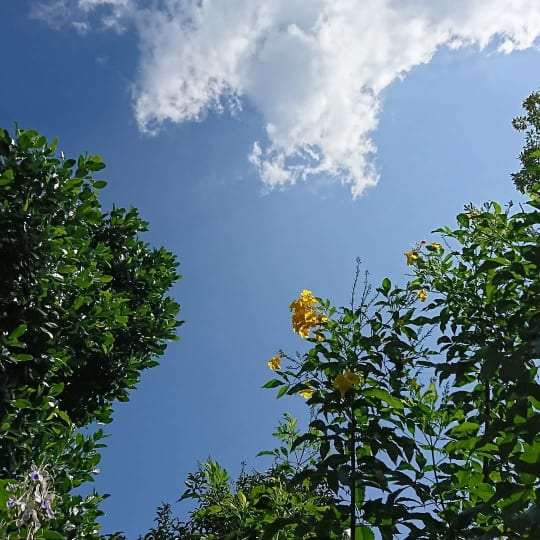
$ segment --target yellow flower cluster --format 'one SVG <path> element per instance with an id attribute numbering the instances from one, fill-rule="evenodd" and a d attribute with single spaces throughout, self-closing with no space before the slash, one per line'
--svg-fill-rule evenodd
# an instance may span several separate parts
<path id="1" fill-rule="evenodd" d="M 327 320 L 327 317 L 322 314 L 317 312 L 315 308 L 317 301 L 310 290 L 303 290 L 299 298 L 293 301 L 290 306 L 290 310 L 292 311 L 292 321 L 293 329 L 301 338 L 309 338 L 311 328 L 318 326 Z M 317 335 L 319 340 L 322 336 L 319 332 Z"/>
<path id="2" fill-rule="evenodd" d="M 417 297 L 419 298 L 421 302 L 425 302 L 428 296 L 427 292 L 423 289 L 421 290 L 416 292 Z"/>
<path id="3" fill-rule="evenodd" d="M 346 394 L 354 385 L 360 383 L 360 376 L 354 373 L 349 370 L 346 370 L 345 373 L 338 375 L 334 380 L 334 385 L 340 392 L 342 399 Z"/>
<path id="4" fill-rule="evenodd" d="M 270 359 L 267 364 L 271 370 L 279 370 L 280 368 L 282 357 L 278 355 Z"/>

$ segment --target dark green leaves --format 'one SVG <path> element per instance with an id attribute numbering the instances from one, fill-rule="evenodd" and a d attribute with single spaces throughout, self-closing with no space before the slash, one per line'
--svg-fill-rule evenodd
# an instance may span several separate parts
<path id="1" fill-rule="evenodd" d="M 167 294 L 178 276 L 176 256 L 162 248 L 153 248 L 138 237 L 148 228 L 135 209 L 114 208 L 111 212 L 104 212 L 96 194 L 107 185 L 104 180 L 94 180 L 92 174 L 106 167 L 99 156 L 85 155 L 75 160 L 56 155 L 55 142 L 50 145 L 37 131 L 16 129 L 13 140 L 5 130 L 0 130 L 0 394 L 0 474 L 24 474 L 33 463 L 54 462 L 55 490 L 58 494 L 57 523 L 59 531 L 71 521 L 69 532 L 42 531 L 51 538 L 93 537 L 99 497 L 87 499 L 70 495 L 72 488 L 92 479 L 94 467 L 99 459 L 100 436 L 74 437 L 73 430 L 94 422 L 110 422 L 113 401 L 128 399 L 128 390 L 135 387 L 143 370 L 154 366 L 170 340 L 176 339 L 178 304 Z"/>

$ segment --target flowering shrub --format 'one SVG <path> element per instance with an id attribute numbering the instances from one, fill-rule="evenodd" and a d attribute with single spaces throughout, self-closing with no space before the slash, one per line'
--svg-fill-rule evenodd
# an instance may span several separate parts
<path id="1" fill-rule="evenodd" d="M 54 518 L 53 503 L 55 496 L 53 490 L 53 479 L 44 465 L 37 467 L 34 463 L 29 471 L 20 481 L 7 484 L 5 490 L 9 495 L 6 505 L 8 509 L 8 519 L 16 528 L 26 531 L 27 540 L 33 540 L 42 526 L 42 520 L 50 520 Z"/>
<path id="2" fill-rule="evenodd" d="M 352 540 L 369 539 L 447 540 L 502 538 L 512 540 L 537 538 L 540 527 L 540 379 L 538 375 L 540 364 L 540 259 L 538 243 L 540 232 L 540 182 L 529 194 L 528 209 L 513 213 L 511 204 L 505 211 L 494 201 L 478 209 L 467 207 L 457 217 L 458 229 L 440 228 L 444 243 L 422 241 L 405 254 L 407 264 L 413 267 L 413 278 L 404 288 L 394 287 L 386 278 L 373 294 L 367 281 L 357 304 L 353 295 L 349 306 L 337 308 L 307 292 L 291 305 L 315 311 L 318 339 L 302 333 L 312 346 L 305 354 L 294 357 L 282 354 L 283 366 L 266 388 L 279 388 L 278 397 L 310 391 L 306 394 L 311 420 L 306 431 L 298 436 L 295 444 L 312 443 L 317 449 L 319 458 L 296 475 L 294 481 L 333 492 L 335 513 L 323 516 L 329 533 L 325 538 L 340 538 L 346 528 Z M 293 315 L 293 330 L 297 332 L 297 322 Z"/>

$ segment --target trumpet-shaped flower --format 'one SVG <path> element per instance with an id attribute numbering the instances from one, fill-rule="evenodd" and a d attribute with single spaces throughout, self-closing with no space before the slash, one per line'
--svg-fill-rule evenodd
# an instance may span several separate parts
<path id="1" fill-rule="evenodd" d="M 306 399 L 310 399 L 313 395 L 315 391 L 315 389 L 311 388 L 307 388 L 300 391 L 299 394 Z"/>
<path id="2" fill-rule="evenodd" d="M 408 266 L 412 265 L 413 264 L 419 259 L 419 255 L 417 251 L 415 250 L 411 250 L 403 254 L 406 256 L 406 261 Z"/>
<path id="3" fill-rule="evenodd" d="M 360 383 L 360 377 L 356 373 L 346 370 L 345 373 L 338 375 L 334 380 L 334 385 L 340 392 L 342 399 L 349 390 L 353 388 L 354 385 Z"/>
<path id="4" fill-rule="evenodd" d="M 440 243 L 436 242 L 432 242 L 430 246 L 437 250 L 438 250 L 442 249 L 442 245 Z"/>
<path id="5" fill-rule="evenodd" d="M 295 300 L 291 303 L 290 308 L 293 311 L 301 309 L 309 309 L 314 307 L 318 303 L 310 290 L 303 290 L 299 298 Z"/>
<path id="6" fill-rule="evenodd" d="M 268 366 L 271 370 L 279 370 L 280 368 L 282 358 L 280 355 L 273 357 L 267 362 Z"/>
<path id="7" fill-rule="evenodd" d="M 428 296 L 427 292 L 423 289 L 421 290 L 416 292 L 417 297 L 419 298 L 421 302 L 425 302 Z"/>

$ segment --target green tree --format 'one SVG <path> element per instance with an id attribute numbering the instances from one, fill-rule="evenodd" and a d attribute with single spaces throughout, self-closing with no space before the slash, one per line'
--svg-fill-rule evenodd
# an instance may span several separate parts
<path id="1" fill-rule="evenodd" d="M 107 183 L 92 176 L 105 167 L 98 156 L 80 156 L 77 160 L 65 158 L 56 151 L 56 140 L 50 144 L 36 131 L 17 129 L 13 139 L 6 130 L 0 130 L 0 317 L 0 474 L 4 487 L 15 481 L 22 491 L 29 473 L 54 482 L 54 516 L 45 516 L 62 538 L 90 538 L 96 529 L 98 495 L 93 495 L 85 499 L 70 495 L 71 489 L 91 479 L 99 457 L 101 430 L 87 436 L 76 430 L 94 422 L 107 423 L 111 421 L 112 405 L 116 400 L 128 401 L 130 389 L 135 388 L 142 370 L 155 366 L 168 341 L 176 339 L 178 304 L 166 294 L 178 277 L 176 257 L 162 248 L 152 248 L 138 237 L 148 228 L 135 209 L 114 208 L 104 213 L 98 200 L 98 191 Z M 30 511 L 22 511 L 24 504 L 12 494 L 10 515 L 20 512 L 20 526 L 35 524 Z"/>
<path id="2" fill-rule="evenodd" d="M 367 279 L 359 292 L 357 271 L 349 306 L 336 307 L 305 289 L 291 305 L 293 330 L 309 344 L 307 352 L 291 356 L 281 351 L 267 363 L 276 374 L 264 387 L 277 390 L 278 397 L 303 395 L 311 419 L 303 433 L 284 423 L 275 435 L 285 444 L 270 453 L 276 460 L 273 470 L 241 476 L 235 485 L 220 466 L 210 460 L 188 479 L 187 495 L 198 502 L 187 523 L 173 519 L 167 506 L 160 508 L 156 527 L 143 540 L 183 538 L 272 538 L 376 540 L 444 540 L 535 539 L 540 537 L 540 255 L 540 92 L 524 101 L 525 115 L 513 121 L 516 128 L 527 133 L 519 171 L 512 178 L 528 199 L 517 207 L 490 202 L 479 208 L 469 205 L 457 216 L 457 226 L 438 228 L 436 241 L 422 241 L 404 254 L 413 276 L 404 286 L 394 286 L 387 278 L 373 291 Z M 307 448 L 307 460 L 291 460 L 291 456 Z"/>
<path id="3" fill-rule="evenodd" d="M 315 450 L 310 443 L 295 444 L 298 434 L 295 419 L 286 414 L 274 435 L 280 442 L 280 446 L 272 451 L 266 451 L 259 454 L 273 456 L 274 464 L 264 472 L 254 471 L 248 473 L 243 469 L 236 480 L 231 479 L 227 471 L 214 460 L 209 459 L 200 464 L 197 470 L 189 475 L 186 481 L 186 489 L 180 500 L 190 499 L 194 504 L 186 522 L 172 516 L 171 505 L 164 503 L 157 509 L 156 525 L 138 540 L 249 540 L 278 538 L 282 540 L 311 537 L 309 533 L 315 530 L 326 535 L 329 519 L 324 517 L 329 514 L 336 516 L 330 491 L 319 487 L 314 490 L 307 480 L 299 484 L 292 481 L 296 473 L 315 458 Z M 115 533 L 104 537 L 108 540 L 126 540 L 122 533 Z"/>
<path id="4" fill-rule="evenodd" d="M 441 360 L 434 365 L 441 382 L 449 381 L 449 389 L 442 403 L 449 425 L 440 451 L 445 457 L 445 466 L 441 470 L 441 490 L 447 514 L 459 534 L 471 537 L 482 535 L 487 538 L 536 538 L 540 531 L 540 436 L 540 382 L 538 378 L 540 317 L 538 307 L 540 301 L 539 264 L 540 188 L 538 184 L 529 186 L 530 200 L 516 212 L 492 202 L 479 209 L 470 207 L 458 216 L 458 229 L 440 228 L 448 252 L 421 253 L 416 263 L 417 282 L 430 291 L 434 301 L 427 307 L 438 325 Z"/>
<path id="5" fill-rule="evenodd" d="M 373 296 L 367 284 L 359 303 L 337 309 L 305 290 L 291 306 L 294 330 L 313 345 L 308 352 L 295 358 L 282 354 L 268 363 L 279 375 L 265 386 L 280 387 L 278 396 L 306 392 L 313 419 L 307 432 L 297 440 L 317 443 L 321 454 L 315 466 L 307 468 L 297 478 L 326 483 L 333 490 L 337 509 L 348 519 L 352 538 L 448 539 L 537 538 L 540 533 L 540 382 L 538 378 L 540 332 L 540 189 L 537 160 L 540 153 L 540 117 L 538 113 L 539 93 L 525 100 L 526 115 L 514 121 L 517 128 L 527 131 L 521 171 L 514 176 L 517 187 L 526 192 L 528 200 L 516 210 L 491 202 L 478 209 L 470 205 L 457 216 L 458 228 L 439 228 L 440 242 L 421 242 L 405 254 L 407 263 L 414 271 L 413 279 L 403 288 L 393 288 L 386 278 Z"/>
<path id="6" fill-rule="evenodd" d="M 310 443 L 317 449 L 318 457 L 291 478 L 294 485 L 308 481 L 313 489 L 323 487 L 331 491 L 333 513 L 325 513 L 317 527 L 308 531 L 308 538 L 342 538 L 346 528 L 355 539 L 374 539 L 376 530 L 383 539 L 390 539 L 408 530 L 411 538 L 421 530 L 420 525 L 426 521 L 433 530 L 443 527 L 436 513 L 438 502 L 431 490 L 432 478 L 426 466 L 425 448 L 428 442 L 422 439 L 422 419 L 432 408 L 431 389 L 421 395 L 416 380 L 421 365 L 432 353 L 424 344 L 426 336 L 423 326 L 429 320 L 418 315 L 414 303 L 423 297 L 423 291 L 393 287 L 387 278 L 375 292 L 365 278 L 360 297 L 356 298 L 359 273 L 358 268 L 350 305 L 336 308 L 306 290 L 291 305 L 293 328 L 312 345 L 307 353 L 297 356 L 281 355 L 268 363 L 278 376 L 266 384 L 266 388 L 279 388 L 278 396 L 303 394 L 312 418 L 306 432 L 296 439 L 293 446 Z"/>
<path id="7" fill-rule="evenodd" d="M 525 110 L 525 114 L 514 119 L 513 124 L 514 128 L 525 133 L 525 144 L 519 158 L 522 164 L 521 170 L 511 175 L 517 189 L 523 193 L 534 188 L 535 184 L 540 183 L 540 92 L 534 92 L 524 101 L 523 106 Z"/>

